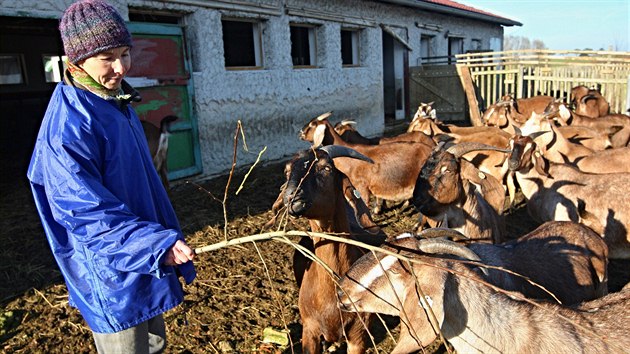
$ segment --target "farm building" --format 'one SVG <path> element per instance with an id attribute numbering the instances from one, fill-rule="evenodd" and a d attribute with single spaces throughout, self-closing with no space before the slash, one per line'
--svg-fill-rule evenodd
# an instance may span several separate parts
<path id="1" fill-rule="evenodd" d="M 235 131 L 240 120 L 245 134 L 247 150 L 239 143 L 238 164 L 252 164 L 264 149 L 263 160 L 281 159 L 308 145 L 297 138 L 298 130 L 310 119 L 328 111 L 334 111 L 333 119 L 351 118 L 357 122 L 362 133 L 369 136 L 382 134 L 389 125 L 408 120 L 415 112 L 410 89 L 410 70 L 431 63 L 454 64 L 454 55 L 470 52 L 502 50 L 503 26 L 521 25 L 515 21 L 447 0 L 394 0 L 372 1 L 346 0 L 154 0 L 111 1 L 127 20 L 134 37 L 133 66 L 127 80 L 144 96 L 135 108 L 142 119 L 158 124 L 160 118 L 173 113 L 179 117 L 172 130 L 168 163 L 170 179 L 212 175 L 229 170 L 233 162 Z M 0 108 L 4 116 L 1 142 L 3 163 L 10 168 L 7 178 L 23 178 L 36 134 L 50 96 L 63 70 L 63 51 L 57 27 L 62 12 L 72 0 L 18 0 L 0 2 Z"/>

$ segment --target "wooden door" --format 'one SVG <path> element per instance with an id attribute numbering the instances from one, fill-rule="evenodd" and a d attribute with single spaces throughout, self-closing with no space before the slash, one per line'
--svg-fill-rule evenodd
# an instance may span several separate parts
<path id="1" fill-rule="evenodd" d="M 176 25 L 139 23 L 130 23 L 129 28 L 133 35 L 132 60 L 132 67 L 127 76 L 129 83 L 139 91 L 142 97 L 142 101 L 134 104 L 135 109 L 141 119 L 152 123 L 157 126 L 162 118 L 168 115 L 174 115 L 180 118 L 171 127 L 171 135 L 169 139 L 169 148 L 167 160 L 169 171 L 169 179 L 177 179 L 202 172 L 198 135 L 197 123 L 193 114 L 191 97 L 192 85 L 189 63 L 186 56 L 186 51 L 182 27 Z"/>

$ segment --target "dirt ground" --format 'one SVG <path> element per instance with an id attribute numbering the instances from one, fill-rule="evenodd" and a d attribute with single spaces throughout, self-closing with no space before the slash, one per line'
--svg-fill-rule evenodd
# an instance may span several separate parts
<path id="1" fill-rule="evenodd" d="M 297 307 L 297 289 L 291 270 L 292 246 L 277 242 L 265 242 L 255 245 L 249 244 L 199 255 L 195 263 L 198 273 L 197 281 L 185 287 L 185 304 L 165 314 L 169 341 L 168 353 L 218 353 L 222 352 L 299 353 L 301 327 Z M 77 310 L 68 307 L 66 289 L 46 241 L 25 180 L 2 182 L 0 254 L 3 261 L 0 265 L 0 351 L 8 353 L 82 353 L 95 352 L 90 333 Z M 201 182 L 181 182 L 171 190 L 171 198 L 188 241 L 194 248 L 228 239 L 260 233 L 271 217 L 270 208 L 283 181 L 283 162 L 254 167 L 239 194 L 234 194 L 244 178 L 243 170 L 233 175 L 228 193 L 225 218 L 222 205 L 228 175 Z M 414 210 L 393 207 L 374 219 L 391 235 L 410 230 L 418 215 Z M 395 338 L 398 323 L 395 318 L 385 318 L 374 326 L 375 348 L 369 352 L 390 352 L 393 341 L 383 326 L 390 328 Z M 536 227 L 520 203 L 515 211 L 506 215 L 510 236 L 522 235 Z M 617 291 L 630 280 L 630 262 L 612 262 L 610 269 L 610 291 Z M 291 344 L 283 347 L 276 344 L 263 343 L 263 331 L 270 328 L 277 331 L 290 330 Z M 286 230 L 306 230 L 307 225 L 304 220 L 289 219 Z M 444 352 L 444 347 L 437 343 L 426 352 Z M 336 352 L 344 353 L 343 346 Z"/>

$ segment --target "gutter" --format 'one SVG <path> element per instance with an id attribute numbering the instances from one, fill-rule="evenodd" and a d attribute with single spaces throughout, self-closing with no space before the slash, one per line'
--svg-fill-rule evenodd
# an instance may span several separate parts
<path id="1" fill-rule="evenodd" d="M 501 17 L 480 13 L 473 12 L 448 6 L 417 0 L 377 0 L 381 2 L 394 4 L 424 10 L 451 15 L 468 18 L 494 23 L 506 26 L 523 26 L 520 22 Z"/>

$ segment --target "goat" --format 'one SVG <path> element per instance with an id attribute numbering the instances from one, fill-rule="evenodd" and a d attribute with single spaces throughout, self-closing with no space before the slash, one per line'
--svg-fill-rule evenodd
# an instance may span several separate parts
<path id="1" fill-rule="evenodd" d="M 146 121 L 141 121 L 143 129 L 149 148 L 153 163 L 157 171 L 166 190 L 170 189 L 168 177 L 167 159 L 168 145 L 168 139 L 170 135 L 170 127 L 172 123 L 178 119 L 178 117 L 173 115 L 167 115 L 160 120 L 160 126 L 159 128 L 150 122 Z"/>
<path id="2" fill-rule="evenodd" d="M 528 136 L 515 135 L 511 140 L 512 151 L 509 156 L 508 167 L 514 173 L 524 195 L 527 199 L 527 211 L 538 222 L 553 220 L 565 220 L 583 223 L 602 236 L 609 248 L 610 258 L 630 258 L 630 209 L 630 197 L 626 192 L 630 182 L 630 173 L 592 174 L 583 172 L 575 167 L 564 164 L 551 163 L 544 156 L 532 138 Z"/>
<path id="3" fill-rule="evenodd" d="M 535 132 L 530 134 L 524 134 L 519 131 L 518 135 L 528 135 L 534 138 L 537 144 L 541 149 L 543 156 L 552 162 L 559 163 L 567 163 L 577 167 L 580 171 L 588 173 L 601 174 L 624 172 L 630 172 L 630 147 L 615 148 L 598 151 L 594 151 L 580 144 L 572 142 L 563 135 L 558 132 L 559 128 L 547 120 L 543 118 L 538 125 L 539 132 Z M 528 121 L 524 128 L 535 119 Z"/>
<path id="4" fill-rule="evenodd" d="M 508 270 L 516 265 L 533 281 L 546 287 L 552 287 L 575 301 L 581 301 L 572 291 L 585 289 L 582 279 L 596 288 L 605 278 L 606 261 L 605 246 L 592 231 L 582 225 L 574 223 L 550 222 L 529 234 L 506 245 L 478 244 L 475 250 L 444 239 L 419 240 L 407 235 L 390 242 L 387 250 L 412 258 L 412 262 L 399 261 L 394 255 L 368 253 L 358 260 L 340 281 L 339 298 L 344 310 L 386 314 L 401 317 L 401 330 L 399 340 L 392 353 L 407 353 L 414 352 L 433 342 L 439 332 L 460 353 L 566 353 L 586 352 L 599 353 L 622 353 L 630 346 L 627 324 L 630 320 L 630 291 L 612 294 L 577 307 L 568 307 L 548 302 L 534 303 L 506 290 L 523 290 L 527 297 L 528 289 L 535 289 L 529 284 L 519 289 L 510 282 L 527 283 L 510 274 L 497 277 L 480 274 L 478 264 L 499 264 Z M 606 292 L 597 290 L 584 296 L 585 300 Z"/>
<path id="5" fill-rule="evenodd" d="M 498 148 L 506 148 L 509 143 L 510 134 L 496 127 L 479 126 L 469 127 L 461 127 L 453 125 L 445 125 L 440 122 L 430 118 L 416 116 L 408 128 L 423 132 L 438 142 L 442 141 L 455 143 L 470 142 L 476 142 L 494 146 Z M 505 183 L 511 189 L 510 181 L 506 179 L 505 155 L 491 150 L 483 150 L 479 151 L 471 151 L 463 156 L 466 160 L 470 161 L 482 172 L 492 175 L 498 180 Z"/>
<path id="6" fill-rule="evenodd" d="M 406 132 L 395 136 L 387 137 L 379 137 L 367 138 L 360 134 L 356 129 L 356 122 L 348 120 L 343 120 L 335 125 L 334 129 L 341 138 L 348 143 L 355 144 L 372 145 L 376 145 L 394 142 L 417 142 L 432 145 L 434 144 L 430 137 L 423 133 L 418 131 Z"/>
<path id="7" fill-rule="evenodd" d="M 571 142 L 562 135 L 554 124 L 547 119 L 541 116 L 542 119 L 533 118 L 523 126 L 524 133 L 518 128 L 516 128 L 516 134 L 521 135 L 527 135 L 533 137 L 543 154 L 549 161 L 557 163 L 568 163 L 573 164 L 579 159 L 594 154 L 593 150 L 583 145 Z M 537 122 L 535 127 L 530 126 L 532 122 Z"/>
<path id="8" fill-rule="evenodd" d="M 326 145 L 339 145 L 349 147 L 370 158 L 375 163 L 371 164 L 356 159 L 338 158 L 335 164 L 338 169 L 349 177 L 352 183 L 360 194 L 365 203 L 369 205 L 371 195 L 383 200 L 398 201 L 406 201 L 412 197 L 415 182 L 421 167 L 435 145 L 432 141 L 428 144 L 412 142 L 396 142 L 378 145 L 351 144 L 344 141 L 335 131 L 327 118 L 332 114 L 328 112 L 312 120 L 300 130 L 300 139 L 311 142 L 313 146 Z M 373 209 L 375 214 L 379 213 L 379 204 Z"/>
<path id="9" fill-rule="evenodd" d="M 487 132 L 490 128 L 483 126 L 459 126 L 451 124 L 445 124 L 433 117 L 424 116 L 420 115 L 416 115 L 410 124 L 407 130 L 408 132 L 417 131 L 422 132 L 430 137 L 435 137 L 441 134 L 448 134 L 455 137 L 456 136 L 482 132 Z"/>
<path id="10" fill-rule="evenodd" d="M 581 171 L 589 173 L 596 173 L 600 174 L 625 172 L 626 173 L 630 173 L 630 146 L 628 146 L 595 152 L 594 154 L 579 159 L 574 163 Z"/>
<path id="11" fill-rule="evenodd" d="M 372 221 L 362 200 L 357 196 L 349 179 L 334 166 L 333 158 L 342 156 L 371 162 L 368 158 L 348 148 L 333 145 L 303 152 L 287 163 L 285 171 L 287 180 L 283 195 L 283 201 L 290 215 L 308 218 L 311 231 L 330 233 L 343 234 L 350 238 L 365 237 L 382 242 L 385 236 Z M 366 350 L 367 336 L 366 329 L 370 319 L 368 315 L 356 315 L 342 314 L 337 307 L 335 284 L 332 276 L 322 267 L 309 261 L 297 250 L 294 256 L 294 271 L 299 288 L 298 305 L 303 327 L 302 336 L 302 348 L 304 353 L 322 353 L 320 337 L 329 342 L 337 342 L 343 338 L 344 332 L 347 338 L 348 353 L 362 353 Z M 303 238 L 300 244 L 311 250 L 337 275 L 343 275 L 361 255 L 360 248 L 344 243 L 333 242 L 314 237 L 312 241 L 308 238 Z M 361 233 L 357 235 L 353 225 L 360 227 Z"/>
<path id="12" fill-rule="evenodd" d="M 499 215 L 503 212 L 505 197 L 505 192 L 500 182 L 490 175 L 484 174 L 461 156 L 473 150 L 490 150 L 508 152 L 492 146 L 478 143 L 462 143 L 443 149 L 441 144 L 434 150 L 423 167 L 416 181 L 413 196 L 413 203 L 432 228 L 443 222 L 442 226 L 452 228 L 460 231 L 472 239 L 479 239 L 497 243 L 502 241 L 504 230 L 503 218 Z"/>
<path id="13" fill-rule="evenodd" d="M 622 114 L 611 114 L 595 118 L 587 117 L 570 111 L 561 100 L 554 100 L 545 108 L 544 115 L 551 119 L 556 118 L 561 125 L 566 125 L 585 126 L 604 133 L 608 133 L 613 129 L 618 130 L 611 138 L 611 143 L 612 147 L 618 147 L 627 146 L 630 140 L 630 116 Z"/>
<path id="14" fill-rule="evenodd" d="M 519 127 L 531 118 L 532 114 L 541 114 L 547 106 L 553 99 L 553 97 L 544 95 L 539 95 L 529 98 L 515 99 L 510 95 L 505 95 L 496 103 L 488 107 L 483 113 L 482 120 L 486 126 L 494 126 L 506 131 L 511 134 L 513 133 L 511 126 L 515 126 Z"/>
<path id="15" fill-rule="evenodd" d="M 601 94 L 599 90 L 592 88 L 588 88 L 585 86 L 581 85 L 572 88 L 571 93 L 571 104 L 574 108 L 574 113 L 584 116 L 595 118 L 608 115 L 610 114 L 610 107 L 608 102 Z"/>
<path id="16" fill-rule="evenodd" d="M 377 137 L 369 138 L 365 137 L 359 133 L 356 129 L 356 122 L 349 120 L 343 120 L 334 125 L 334 129 L 344 141 L 354 144 L 374 145 L 378 145 L 381 139 Z"/>

